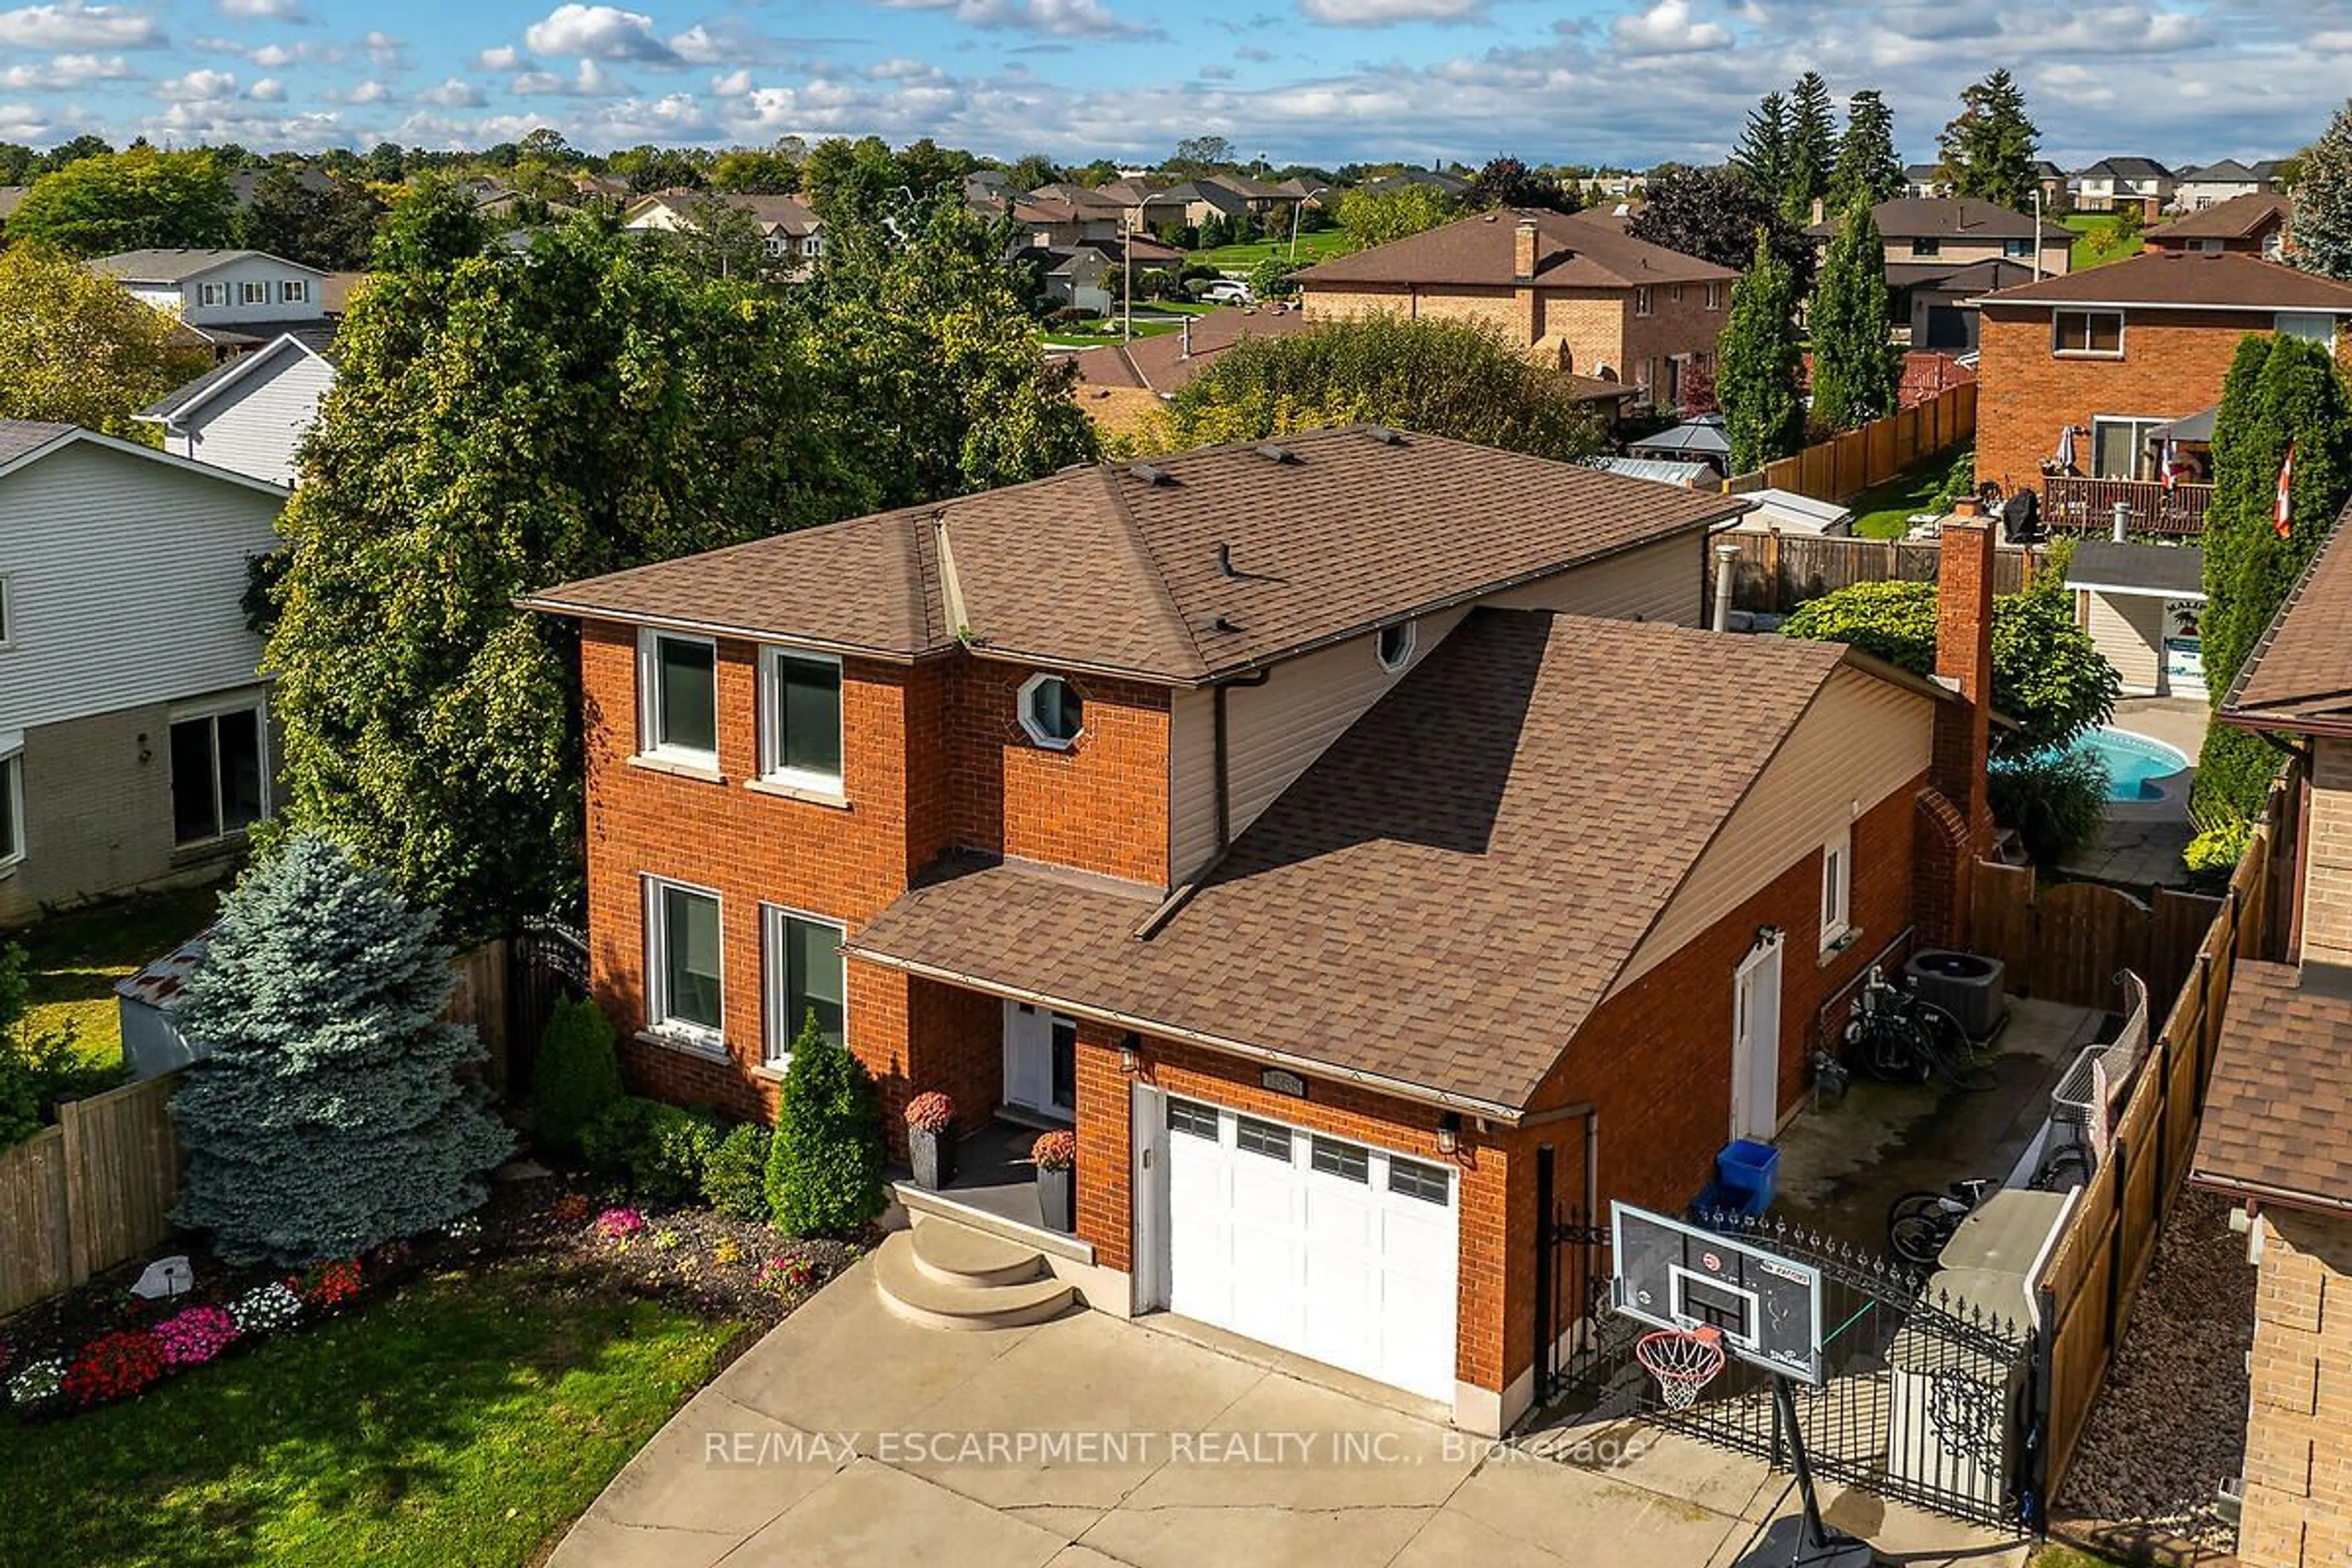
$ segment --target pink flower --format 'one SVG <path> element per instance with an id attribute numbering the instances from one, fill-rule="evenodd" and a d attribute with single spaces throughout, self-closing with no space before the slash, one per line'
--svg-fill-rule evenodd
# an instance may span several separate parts
<path id="1" fill-rule="evenodd" d="M 198 1306 L 185 1310 L 158 1325 L 153 1331 L 166 1366 L 184 1367 L 200 1365 L 215 1358 L 237 1337 L 238 1328 L 229 1311 L 215 1306 Z"/>
<path id="2" fill-rule="evenodd" d="M 1032 1145 L 1031 1159 L 1040 1169 L 1050 1171 L 1066 1171 L 1074 1166 L 1076 1151 L 1075 1133 L 1066 1130 L 1046 1132 L 1039 1136 Z"/>
<path id="3" fill-rule="evenodd" d="M 595 1224 L 596 1234 L 604 1239 L 621 1241 L 645 1231 L 646 1222 L 639 1210 L 627 1207 L 606 1208 L 598 1217 Z"/>

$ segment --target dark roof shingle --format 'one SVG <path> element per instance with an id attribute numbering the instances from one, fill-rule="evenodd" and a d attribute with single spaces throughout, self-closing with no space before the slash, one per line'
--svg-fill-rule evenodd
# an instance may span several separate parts
<path id="1" fill-rule="evenodd" d="M 2347 506 L 2325 547 L 2314 557 L 2242 668 L 2217 715 L 2225 721 L 2253 729 L 2338 731 L 2352 724 L 2352 506 Z"/>
<path id="2" fill-rule="evenodd" d="M 2293 201 L 2285 195 L 2273 193 L 2255 193 L 2232 197 L 2146 231 L 2145 238 L 2155 245 L 2197 238 L 2247 238 L 2275 222 L 2284 223 L 2292 218 Z"/>
<path id="3" fill-rule="evenodd" d="M 2143 253 L 2118 263 L 2046 279 L 1985 297 L 1988 308 L 2050 304 L 2087 304 L 2252 310 L 2299 310 L 2352 312 L 2352 286 L 2241 252 L 2203 254 L 2166 251 Z"/>
<path id="4" fill-rule="evenodd" d="M 2352 1147 L 2344 1131 L 2352 1122 L 2352 1075 L 2345 1071 L 2347 1042 L 2352 1042 L 2352 994 L 2340 975 L 2276 963 L 2247 961 L 2238 963 L 2231 980 L 2228 1011 L 2189 1178 L 2197 1184 L 2311 1197 L 2331 1207 L 2352 1201 Z"/>
<path id="5" fill-rule="evenodd" d="M 1309 268 L 1295 276 L 1303 287 L 1385 284 L 1508 286 L 1516 280 L 1516 230 L 1520 220 L 1534 219 L 1539 237 L 1535 279 L 1540 287 L 1620 289 L 1643 284 L 1735 280 L 1737 272 L 1633 237 L 1593 215 L 1497 209 Z"/>

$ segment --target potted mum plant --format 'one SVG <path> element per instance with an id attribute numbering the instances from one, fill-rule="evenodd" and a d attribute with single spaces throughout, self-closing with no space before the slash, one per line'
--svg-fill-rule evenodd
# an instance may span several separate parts
<path id="1" fill-rule="evenodd" d="M 1031 1158 L 1036 1168 L 1038 1194 L 1044 1224 L 1050 1229 L 1068 1235 L 1075 1231 L 1074 1196 L 1075 1134 L 1067 1130 L 1043 1133 L 1033 1144 Z"/>
<path id="2" fill-rule="evenodd" d="M 950 1098 L 936 1090 L 918 1094 L 905 1108 L 910 1161 L 917 1185 L 927 1191 L 940 1191 L 955 1175 L 955 1142 L 952 1131 L 954 1110 Z"/>

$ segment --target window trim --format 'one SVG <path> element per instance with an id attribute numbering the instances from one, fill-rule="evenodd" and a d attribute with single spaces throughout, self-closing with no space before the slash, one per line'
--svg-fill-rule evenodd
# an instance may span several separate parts
<path id="1" fill-rule="evenodd" d="M 1087 733 L 1087 722 L 1085 717 L 1086 695 L 1067 677 L 1050 671 L 1039 671 L 1027 678 L 1019 689 L 1016 700 L 1016 715 L 1020 726 L 1033 742 L 1041 747 L 1057 751 L 1068 751 Z M 1057 682 L 1078 699 L 1081 714 L 1079 727 L 1067 737 L 1057 737 L 1046 731 L 1035 722 L 1033 710 L 1034 697 L 1047 682 Z"/>
<path id="2" fill-rule="evenodd" d="M 1827 952 L 1853 932 L 1851 914 L 1853 857 L 1852 832 L 1850 825 L 1831 837 L 1822 847 L 1822 874 L 1820 893 L 1820 949 Z"/>
<path id="3" fill-rule="evenodd" d="M 2053 308 L 2052 320 L 2051 350 L 2053 357 L 2088 360 L 2120 361 L 2126 357 L 2127 347 L 2127 326 L 2126 312 L 2117 310 Z M 2112 318 L 2116 323 L 2116 347 L 2112 350 L 2086 347 L 2077 349 L 2062 346 L 2060 324 L 2067 317 L 2080 317 L 2087 322 L 2094 318 Z M 2091 334 L 2086 327 L 2084 341 L 2086 344 L 2091 341 Z"/>
<path id="4" fill-rule="evenodd" d="M 310 303 L 310 281 L 306 279 L 280 279 L 278 289 L 278 303 Z"/>
<path id="5" fill-rule="evenodd" d="M 240 279 L 237 289 L 237 302 L 240 308 L 247 306 L 268 306 L 270 302 L 270 290 L 268 279 Z"/>
<path id="6" fill-rule="evenodd" d="M 767 1070 L 781 1073 L 790 1066 L 792 1046 L 801 1026 L 798 1019 L 779 1016 L 779 1006 L 784 1001 L 776 983 L 781 974 L 789 988 L 789 952 L 783 945 L 790 921 L 830 928 L 846 943 L 846 922 L 803 910 L 765 901 L 761 902 L 762 975 L 762 1038 L 761 1066 Z M 850 1011 L 845 959 L 844 955 L 841 1007 L 841 1030 L 845 1046 L 849 1037 Z"/>
<path id="7" fill-rule="evenodd" d="M 0 736 L 0 820 L 7 825 L 14 837 L 14 843 L 0 838 L 0 876 L 10 872 L 26 858 L 27 832 L 25 815 L 24 768 L 24 746 L 21 732 Z"/>
<path id="8" fill-rule="evenodd" d="M 1408 620 L 1380 628 L 1373 637 L 1375 659 L 1382 670 L 1391 675 L 1401 673 L 1411 665 L 1417 647 L 1417 621 Z M 1402 633 L 1402 645 L 1392 658 L 1385 650 L 1384 645 L 1391 634 Z"/>
<path id="9" fill-rule="evenodd" d="M 717 889 L 652 873 L 642 873 L 645 963 L 644 979 L 646 1034 L 660 1042 L 721 1060 L 727 1058 L 724 1024 L 727 996 L 725 900 Z M 662 913 L 663 894 L 670 889 L 709 899 L 717 906 L 719 921 L 719 1012 L 722 1023 L 717 1029 L 668 1016 L 670 1003 L 667 963 L 668 932 Z"/>
<path id="10" fill-rule="evenodd" d="M 11 581 L 7 574 L 0 573 L 0 651 L 14 647 L 16 619 Z"/>
<path id="11" fill-rule="evenodd" d="M 1633 291 L 1633 315 L 1638 318 L 1648 318 L 1654 314 L 1654 301 L 1651 285 L 1635 285 Z"/>
<path id="12" fill-rule="evenodd" d="M 845 730 L 845 672 L 843 659 L 837 655 L 779 645 L 761 645 L 759 651 L 758 679 L 759 711 L 757 721 L 760 779 L 765 783 L 835 800 L 845 799 L 846 743 Z M 786 659 L 814 665 L 829 665 L 834 670 L 836 752 L 841 759 L 840 769 L 832 774 L 783 765 L 780 761 L 782 737 L 777 705 L 781 690 L 780 663 Z"/>
<path id="13" fill-rule="evenodd" d="M 2123 478 L 2135 482 L 2143 482 L 2142 469 L 2147 467 L 2148 455 L 2146 434 L 2148 429 L 2172 422 L 2161 416 L 2116 416 L 2104 414 L 2093 416 L 2088 431 L 2088 450 L 2089 468 L 2094 479 L 2107 477 L 2097 473 L 2101 426 L 2120 426 L 2132 427 L 2133 472 Z"/>
<path id="14" fill-rule="evenodd" d="M 1171 1133 L 1199 1139 L 1214 1144 L 1221 1143 L 1222 1117 L 1218 1107 L 1202 1101 L 1170 1095 L 1167 1099 L 1167 1125 Z M 1205 1131 L 1193 1123 L 1202 1117 L 1206 1117 L 1207 1124 Z"/>
<path id="15" fill-rule="evenodd" d="M 197 285 L 197 303 L 200 308 L 227 308 L 230 302 L 230 290 L 227 282 L 221 280 L 199 281 Z"/>
<path id="16" fill-rule="evenodd" d="M 272 814 L 274 793 L 271 736 L 268 695 L 246 692 L 174 706 L 167 711 L 164 727 L 167 772 L 172 731 L 182 724 L 204 721 L 211 725 L 209 780 L 213 795 L 213 820 L 217 830 L 210 835 L 180 840 L 174 824 L 173 851 L 176 855 L 232 843 L 249 836 L 253 823 L 227 828 L 220 780 L 221 757 L 216 721 L 223 716 L 250 711 L 256 720 L 257 774 L 259 810 L 254 823 L 267 821 Z M 176 786 L 176 778 L 166 782 Z"/>
<path id="17" fill-rule="evenodd" d="M 1723 287 L 1721 280 L 1710 280 L 1707 284 L 1705 309 L 1709 311 L 1718 311 L 1722 309 Z"/>
<path id="18" fill-rule="evenodd" d="M 1271 1160 L 1278 1158 L 1296 1170 L 1297 1164 L 1295 1131 L 1286 1124 L 1237 1111 L 1234 1115 L 1235 1124 L 1234 1150 Z M 1268 1135 L 1266 1130 L 1278 1131 L 1284 1139 L 1283 1152 L 1278 1155 L 1269 1149 L 1243 1141 L 1245 1134 L 1265 1141 Z"/>
<path id="19" fill-rule="evenodd" d="M 1388 1193 L 1393 1195 L 1409 1197 L 1451 1210 L 1454 1184 L 1451 1173 L 1443 1165 L 1391 1153 L 1387 1160 L 1388 1169 L 1384 1184 Z M 1441 1191 L 1434 1196 L 1419 1184 L 1433 1175 L 1437 1179 Z M 1406 1173 L 1410 1184 L 1399 1186 L 1400 1173 Z"/>
<path id="20" fill-rule="evenodd" d="M 1310 1133 L 1307 1169 L 1311 1173 L 1370 1188 L 1371 1181 L 1370 1167 L 1371 1150 L 1365 1145 L 1319 1133 Z M 1328 1152 L 1332 1159 L 1332 1166 L 1323 1163 Z"/>
<path id="21" fill-rule="evenodd" d="M 718 644 L 714 637 L 644 626 L 639 635 L 638 709 L 638 755 L 714 773 L 719 772 L 718 733 Z M 712 651 L 713 747 L 707 752 L 669 744 L 662 739 L 660 645 L 665 641 L 702 645 Z"/>

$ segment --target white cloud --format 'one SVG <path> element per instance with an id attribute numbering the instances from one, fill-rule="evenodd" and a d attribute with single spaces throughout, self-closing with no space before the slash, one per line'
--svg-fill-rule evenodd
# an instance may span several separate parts
<path id="1" fill-rule="evenodd" d="M 752 78 L 749 68 L 742 68 L 713 78 L 710 84 L 710 90 L 714 96 L 724 98 L 740 97 L 751 90 Z"/>
<path id="2" fill-rule="evenodd" d="M 1300 0 L 1299 10 L 1311 20 L 1331 26 L 1378 26 L 1413 21 L 1465 21 L 1484 16 L 1484 0 Z"/>
<path id="3" fill-rule="evenodd" d="M 479 108 L 486 102 L 483 94 L 474 84 L 454 75 L 436 87 L 418 92 L 415 97 L 420 101 L 446 108 Z"/>
<path id="4" fill-rule="evenodd" d="M 1612 38 L 1620 49 L 1637 55 L 1688 54 L 1728 48 L 1734 38 L 1729 30 L 1717 22 L 1696 20 L 1690 0 L 1658 0 L 1646 12 L 1617 17 L 1611 26 Z"/>
<path id="5" fill-rule="evenodd" d="M 676 51 L 655 34 L 651 16 L 611 5 L 566 3 L 525 30 L 524 43 L 537 54 L 618 61 L 672 63 L 679 58 Z"/>
<path id="6" fill-rule="evenodd" d="M 299 0 L 217 0 L 218 9 L 223 16 L 236 19 L 270 19 L 303 23 L 309 19 L 303 11 Z"/>
<path id="7" fill-rule="evenodd" d="M 97 82 L 129 79 L 134 75 L 122 56 L 103 57 L 89 54 L 57 55 L 45 62 L 14 65 L 0 70 L 0 90 L 64 91 Z"/>
<path id="8" fill-rule="evenodd" d="M 592 59 L 579 59 L 571 77 L 544 69 L 517 75 L 510 87 L 520 96 L 556 96 L 586 99 L 625 98 L 635 90 Z"/>
<path id="9" fill-rule="evenodd" d="M 513 46 L 496 46 L 480 50 L 476 61 L 478 68 L 487 70 L 502 72 L 529 68 L 530 63 L 520 48 Z"/>
<path id="10" fill-rule="evenodd" d="M 30 48 L 84 50 L 105 47 L 139 47 L 158 46 L 167 41 L 152 16 L 121 5 L 88 5 L 81 0 L 59 0 L 56 3 L 0 12 L 0 44 Z"/>
<path id="11" fill-rule="evenodd" d="M 951 12 L 957 21 L 985 29 L 1024 31 L 1053 36 L 1106 37 L 1155 35 L 1158 29 L 1111 12 L 1097 0 L 879 0 L 889 8 Z"/>
<path id="12" fill-rule="evenodd" d="M 348 105 L 363 107 L 385 103 L 391 100 L 393 95 L 390 86 L 379 79 L 367 79 L 342 91 L 321 95 L 331 100 Z"/>
<path id="13" fill-rule="evenodd" d="M 371 30 L 362 38 L 360 46 L 371 63 L 386 69 L 399 69 L 404 63 L 402 56 L 403 42 L 382 31 Z"/>
<path id="14" fill-rule="evenodd" d="M 199 68 L 162 83 L 159 91 L 167 98 L 190 102 L 210 102 L 236 96 L 238 85 L 235 73 L 207 68 Z"/>
<path id="15" fill-rule="evenodd" d="M 267 103 L 283 102 L 286 97 L 286 89 L 283 81 L 276 78 L 265 78 L 256 80 L 248 89 L 246 95 L 250 101 Z"/>

